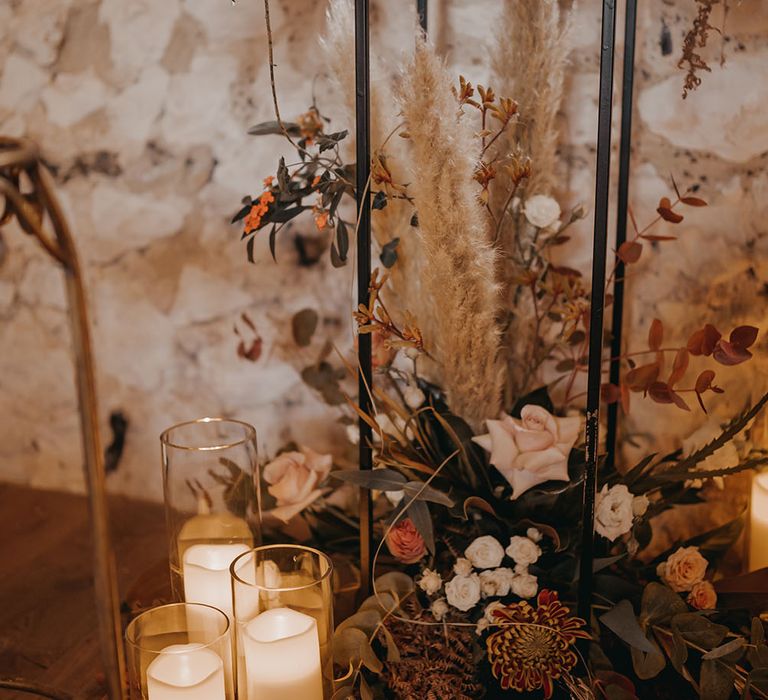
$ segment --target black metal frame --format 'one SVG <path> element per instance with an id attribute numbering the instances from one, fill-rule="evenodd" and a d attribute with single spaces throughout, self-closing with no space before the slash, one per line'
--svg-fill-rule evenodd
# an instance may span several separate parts
<path id="1" fill-rule="evenodd" d="M 592 576 L 594 557 L 594 518 L 599 460 L 599 417 L 603 359 L 603 344 L 606 266 L 608 255 L 608 228 L 614 57 L 616 26 L 616 0 L 603 0 L 595 199 L 587 399 L 586 442 L 586 470 L 583 489 L 582 550 L 580 566 L 578 611 L 587 620 L 591 618 Z M 371 268 L 370 171 L 370 88 L 368 0 L 355 0 L 356 120 L 356 181 L 359 224 L 357 238 L 358 303 L 367 303 Z M 626 237 L 631 136 L 636 12 L 636 0 L 626 0 L 626 8 L 617 230 L 617 248 Z M 372 519 L 370 491 L 360 490 L 360 555 L 363 594 L 370 592 L 372 579 Z M 359 402 L 363 411 L 369 412 L 372 375 L 371 335 L 362 333 L 358 336 Z M 611 358 L 621 353 L 623 313 L 623 267 L 619 260 L 613 290 Z M 360 419 L 360 469 L 372 469 L 371 426 Z M 611 405 L 608 412 L 607 460 L 613 460 L 616 446 L 617 406 Z M 423 32 L 427 30 L 427 0 L 417 0 L 418 19 Z M 610 362 L 610 381 L 618 382 L 619 362 Z"/>

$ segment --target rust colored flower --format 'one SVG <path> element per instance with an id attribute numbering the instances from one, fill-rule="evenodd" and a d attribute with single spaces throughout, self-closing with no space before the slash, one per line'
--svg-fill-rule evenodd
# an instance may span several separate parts
<path id="1" fill-rule="evenodd" d="M 250 211 L 245 218 L 244 222 L 245 232 L 247 234 L 259 228 L 263 218 L 268 212 L 270 204 L 275 203 L 275 198 L 272 192 L 268 190 L 264 192 L 252 206 Z"/>
<path id="2" fill-rule="evenodd" d="M 570 615 L 570 610 L 560 602 L 556 591 L 542 590 L 538 595 L 536 609 L 524 601 L 495 609 L 493 613 L 494 623 L 500 628 L 487 637 L 487 652 L 493 675 L 500 683 L 502 689 L 520 692 L 542 689 L 547 700 L 552 696 L 555 681 L 575 666 L 579 658 L 572 648 L 578 638 L 590 639 L 589 633 L 583 629 L 585 622 L 580 618 Z"/>
<path id="3" fill-rule="evenodd" d="M 426 544 L 410 518 L 405 518 L 397 523 L 391 530 L 386 539 L 386 543 L 390 553 L 402 563 L 407 564 L 416 563 L 426 555 Z"/>
<path id="4" fill-rule="evenodd" d="M 297 120 L 302 138 L 306 140 L 307 145 L 311 145 L 314 141 L 315 137 L 323 131 L 323 123 L 316 108 L 310 108 L 307 112 L 299 116 Z"/>
<path id="5" fill-rule="evenodd" d="M 263 179 L 263 187 L 266 189 L 270 189 L 272 186 L 275 177 L 270 175 Z"/>

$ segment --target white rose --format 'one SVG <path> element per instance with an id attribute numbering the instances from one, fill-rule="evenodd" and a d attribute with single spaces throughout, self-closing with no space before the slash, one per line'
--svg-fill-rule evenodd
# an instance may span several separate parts
<path id="1" fill-rule="evenodd" d="M 418 584 L 421 589 L 428 595 L 433 595 L 441 589 L 442 585 L 442 579 L 439 573 L 433 570 L 426 568 L 423 572 Z"/>
<path id="2" fill-rule="evenodd" d="M 519 574 L 512 579 L 511 586 L 511 592 L 523 599 L 532 598 L 537 595 L 538 589 L 538 583 L 536 575 L 527 574 Z"/>
<path id="3" fill-rule="evenodd" d="M 496 620 L 493 614 L 494 610 L 498 609 L 502 609 L 506 607 L 504 604 L 499 601 L 493 601 L 486 606 L 483 614 L 485 619 L 490 623 L 495 623 Z"/>
<path id="4" fill-rule="evenodd" d="M 506 550 L 506 554 L 515 561 L 516 564 L 529 565 L 535 563 L 539 558 L 541 554 L 541 550 L 539 546 L 527 537 L 518 536 L 514 536 L 510 538 L 510 543 Z"/>
<path id="5" fill-rule="evenodd" d="M 408 385 L 403 393 L 403 397 L 406 404 L 411 410 L 415 410 L 422 406 L 425 400 L 425 396 L 422 390 L 414 385 Z"/>
<path id="6" fill-rule="evenodd" d="M 479 578 L 477 574 L 472 574 L 468 576 L 454 576 L 449 582 L 445 584 L 445 590 L 448 603 L 459 610 L 465 612 L 469 610 L 477 604 L 481 596 L 481 588 Z"/>
<path id="7" fill-rule="evenodd" d="M 508 595 L 510 590 L 511 582 L 515 575 L 511 569 L 507 568 L 499 568 L 491 570 L 487 570 L 480 572 L 479 576 L 481 584 L 481 590 L 483 597 L 500 597 Z"/>
<path id="8" fill-rule="evenodd" d="M 455 563 L 453 567 L 454 573 L 460 576 L 468 576 L 472 573 L 473 569 L 472 563 L 468 559 L 464 558 L 458 558 Z"/>
<path id="9" fill-rule="evenodd" d="M 491 569 L 499 566 L 503 560 L 504 554 L 504 549 L 500 543 L 493 536 L 481 536 L 474 540 L 465 551 L 465 557 L 471 562 L 474 567 L 481 569 Z"/>
<path id="10" fill-rule="evenodd" d="M 489 626 L 489 621 L 484 618 L 480 618 L 476 624 L 475 633 L 480 636 Z"/>
<path id="11" fill-rule="evenodd" d="M 547 228 L 557 221 L 561 215 L 561 209 L 557 201 L 546 195 L 535 195 L 525 200 L 524 212 L 526 219 L 534 226 L 538 228 Z"/>
<path id="12" fill-rule="evenodd" d="M 514 573 L 519 574 L 527 574 L 528 572 L 528 564 L 515 564 L 514 571 Z"/>
<path id="13" fill-rule="evenodd" d="M 635 496 L 632 502 L 632 506 L 633 516 L 640 517 L 644 515 L 648 509 L 649 505 L 649 501 L 648 497 L 644 495 Z"/>
<path id="14" fill-rule="evenodd" d="M 609 489 L 606 483 L 598 494 L 596 502 L 595 529 L 601 535 L 612 541 L 630 531 L 633 521 L 633 503 L 634 497 L 624 484 L 615 485 Z"/>
<path id="15" fill-rule="evenodd" d="M 387 499 L 391 505 L 396 506 L 403 500 L 404 496 L 404 490 L 394 490 L 392 491 L 386 491 L 384 492 Z"/>
<path id="16" fill-rule="evenodd" d="M 527 529 L 526 536 L 535 543 L 539 543 L 543 538 L 543 534 L 536 528 L 532 527 Z"/>
<path id="17" fill-rule="evenodd" d="M 445 598 L 440 598 L 433 601 L 430 610 L 434 618 L 438 621 L 442 621 L 445 616 L 448 612 L 449 608 Z"/>

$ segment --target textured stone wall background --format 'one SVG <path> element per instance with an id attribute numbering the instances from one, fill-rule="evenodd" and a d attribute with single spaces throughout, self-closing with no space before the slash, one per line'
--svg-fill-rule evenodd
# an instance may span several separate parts
<path id="1" fill-rule="evenodd" d="M 249 265 L 229 218 L 243 193 L 257 191 L 262 178 L 271 173 L 283 146 L 278 139 L 253 140 L 244 134 L 253 123 L 271 118 L 262 4 L 256 0 L 162 0 L 0 0 L 0 134 L 28 136 L 41 144 L 76 232 L 89 283 L 105 437 L 109 412 L 122 410 L 130 422 L 124 457 L 108 482 L 114 491 L 158 498 L 160 494 L 158 432 L 171 423 L 205 414 L 234 415 L 257 424 L 265 453 L 292 437 L 321 449 L 339 447 L 342 437 L 334 415 L 302 384 L 297 368 L 312 360 L 314 349 L 301 356 L 290 341 L 290 316 L 308 305 L 322 312 L 324 334 L 342 341 L 349 340 L 350 271 L 330 273 L 326 254 L 315 265 L 301 265 L 292 237 L 311 232 L 311 223 L 298 223 L 278 247 L 278 265 L 272 262 L 264 239 L 257 244 L 255 265 Z M 690 213 L 678 230 L 682 240 L 646 258 L 643 275 L 632 279 L 633 300 L 627 317 L 640 344 L 651 317 L 659 315 L 683 339 L 703 315 L 725 327 L 733 320 L 768 327 L 768 173 L 768 3 L 746 0 L 729 17 L 726 68 L 715 67 L 698 93 L 681 102 L 682 75 L 675 67 L 684 30 L 696 12 L 692 0 L 652 0 L 641 9 L 632 203 L 640 221 L 651 217 L 672 172 L 681 184 L 696 184 L 713 206 Z M 4 231 L 0 259 L 0 478 L 45 487 L 82 490 L 78 425 L 61 275 L 29 239 L 13 228 Z M 595 145 L 600 2 L 582 0 L 576 19 L 573 60 L 563 118 L 563 202 L 591 204 Z M 282 112 L 289 118 L 305 110 L 311 100 L 311 79 L 318 71 L 317 33 L 323 22 L 324 3 L 313 0 L 272 0 Z M 487 75 L 484 45 L 500 3 L 493 0 L 432 2 L 434 36 L 454 67 L 476 83 Z M 628 425 L 633 432 L 653 430 L 665 447 L 703 420 L 668 408 L 638 402 Z M 396 56 L 412 16 L 411 1 L 379 1 L 374 6 L 376 52 Z M 730 392 L 719 403 L 724 410 L 738 407 L 766 383 L 766 363 L 753 363 L 746 372 L 723 371 Z M 246 311 L 264 342 L 262 358 L 253 363 L 237 358 L 234 328 Z M 586 220 L 569 254 L 573 266 L 588 264 L 591 221 Z M 672 52 L 665 56 L 659 42 L 668 31 Z M 721 47 L 713 36 L 714 63 Z"/>

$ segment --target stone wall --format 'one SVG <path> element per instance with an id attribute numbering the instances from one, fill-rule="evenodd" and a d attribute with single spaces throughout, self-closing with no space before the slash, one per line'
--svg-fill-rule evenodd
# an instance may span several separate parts
<path id="1" fill-rule="evenodd" d="M 314 263 L 299 259 L 295 236 L 311 234 L 312 222 L 300 222 L 279 242 L 275 265 L 262 238 L 256 243 L 255 265 L 248 265 L 238 230 L 227 223 L 243 193 L 258 192 L 261 179 L 272 172 L 283 145 L 276 136 L 257 140 L 245 135 L 248 126 L 271 117 L 262 3 L 252 0 L 161 0 L 2 0 L 0 8 L 0 134 L 29 137 L 40 143 L 77 237 L 89 285 L 106 438 L 109 413 L 120 410 L 130 420 L 124 456 L 108 481 L 114 491 L 158 498 L 160 494 L 158 433 L 173 422 L 206 414 L 235 415 L 258 425 L 262 450 L 269 453 L 291 437 L 320 449 L 336 448 L 342 440 L 335 418 L 302 382 L 297 369 L 313 358 L 290 342 L 290 316 L 308 305 L 322 312 L 322 334 L 349 344 L 350 270 L 332 272 L 325 253 Z M 678 228 L 681 240 L 645 257 L 642 275 L 633 277 L 628 322 L 641 343 L 650 318 L 661 316 L 681 339 L 703 316 L 727 326 L 733 320 L 767 326 L 768 229 L 768 111 L 768 7 L 757 0 L 746 0 L 729 15 L 725 68 L 714 67 L 698 93 L 681 102 L 682 75 L 675 66 L 683 34 L 695 11 L 692 0 L 655 0 L 641 5 L 632 203 L 639 219 L 652 218 L 659 195 L 668 193 L 670 172 L 683 185 L 696 185 L 712 207 L 691 213 Z M 53 488 L 82 490 L 78 427 L 61 275 L 29 239 L 9 227 L 0 250 L 0 479 Z M 573 65 L 563 122 L 564 201 L 591 204 L 595 145 L 600 2 L 582 0 L 575 20 Z M 312 0 L 272 0 L 282 113 L 290 118 L 307 109 L 319 60 L 316 44 L 325 4 Z M 484 38 L 490 34 L 498 1 L 438 0 L 431 4 L 434 36 L 454 67 L 476 83 L 486 79 Z M 700 422 L 703 416 L 638 402 L 628 425 L 634 432 L 653 428 L 665 446 Z M 396 56 L 410 20 L 411 1 L 374 3 L 375 51 Z M 730 391 L 720 403 L 725 408 L 740 407 L 766 380 L 766 364 L 755 363 L 745 372 L 722 372 Z M 261 357 L 254 363 L 238 357 L 235 325 L 248 334 L 240 314 L 247 313 L 264 342 Z M 591 221 L 586 220 L 570 253 L 572 266 L 588 265 Z M 667 31 L 673 52 L 665 56 L 659 38 Z M 322 108 L 323 80 L 317 83 Z M 716 36 L 711 54 L 720 54 Z"/>

